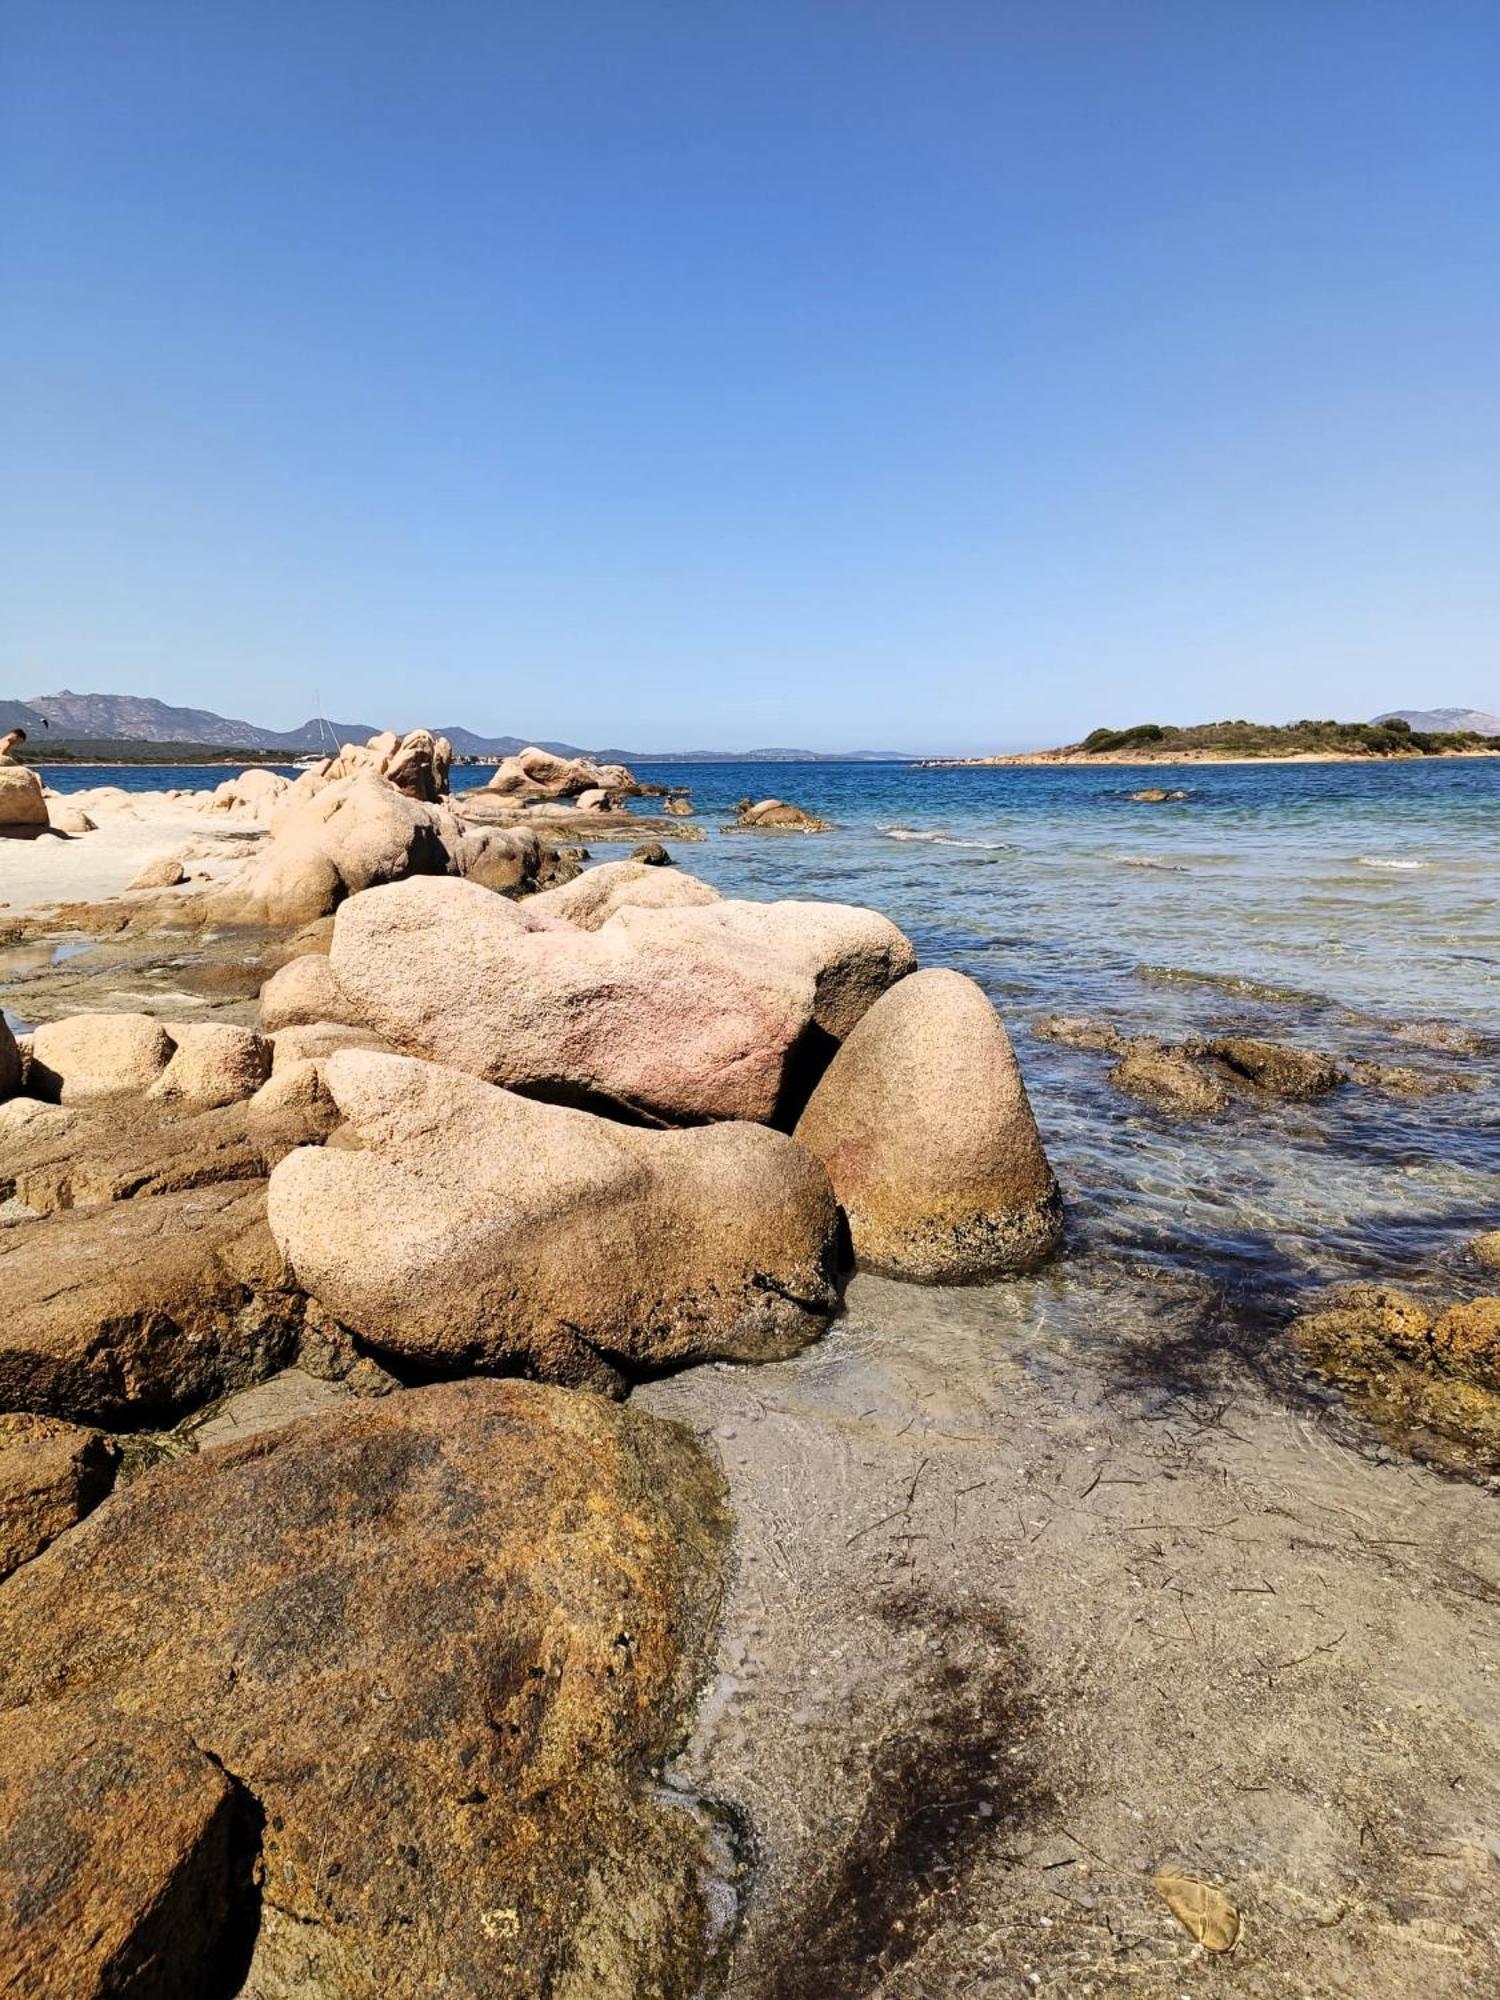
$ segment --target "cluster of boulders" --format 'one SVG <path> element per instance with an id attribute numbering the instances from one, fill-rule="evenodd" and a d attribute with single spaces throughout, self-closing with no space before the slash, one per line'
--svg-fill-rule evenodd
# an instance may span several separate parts
<path id="1" fill-rule="evenodd" d="M 735 821 L 725 828 L 727 832 L 751 830 L 818 832 L 830 830 L 831 823 L 794 804 L 775 799 L 756 801 L 744 799 L 735 804 Z"/>
<path id="2" fill-rule="evenodd" d="M 622 764 L 600 764 L 591 758 L 562 756 L 532 745 L 502 760 L 484 789 L 521 806 L 537 802 L 572 801 L 578 810 L 611 810 L 629 797 L 645 795 L 663 788 L 644 785 Z"/>
<path id="3" fill-rule="evenodd" d="M 1393 1095 L 1420 1096 L 1465 1089 L 1469 1083 L 1462 1075 L 1357 1057 L 1343 1064 L 1324 1052 L 1254 1035 L 1195 1036 L 1173 1043 L 1152 1035 L 1128 1034 L 1113 1023 L 1093 1017 L 1053 1015 L 1037 1020 L 1035 1030 L 1040 1037 L 1074 1049 L 1105 1054 L 1115 1059 L 1108 1078 L 1113 1086 L 1167 1114 L 1210 1117 L 1228 1110 L 1233 1103 L 1313 1102 L 1351 1083 Z"/>
<path id="4" fill-rule="evenodd" d="M 879 914 L 839 904 L 734 902 L 654 856 L 600 867 L 519 901 L 446 873 L 354 888 L 262 987 L 257 1027 L 85 1013 L 0 1043 L 0 1272 L 0 1565 L 14 1571 L 0 1589 L 0 1947 L 17 1992 L 424 1994 L 693 1992 L 714 1952 L 711 1825 L 663 1800 L 641 1774 L 665 1753 L 703 1661 L 723 1578 L 724 1518 L 713 1466 L 684 1434 L 611 1401 L 638 1376 L 704 1359 L 765 1361 L 815 1339 L 836 1310 L 849 1257 L 906 1278 L 959 1280 L 1032 1268 L 1058 1244 L 1061 1204 L 1004 1028 L 980 987 L 955 972 L 917 970 L 911 942 Z M 158 1462 L 130 1439 L 226 1397 L 219 1438 L 251 1396 L 301 1379 L 301 1420 Z M 441 812 L 359 772 L 333 779 L 294 813 L 377 786 L 407 814 Z"/>

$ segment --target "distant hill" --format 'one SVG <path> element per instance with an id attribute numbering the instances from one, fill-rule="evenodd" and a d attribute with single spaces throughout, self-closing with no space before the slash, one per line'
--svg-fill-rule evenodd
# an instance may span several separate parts
<path id="1" fill-rule="evenodd" d="M 92 746 L 133 743 L 282 752 L 291 757 L 326 750 L 342 741 L 365 741 L 377 732 L 377 724 L 314 718 L 291 731 L 277 731 L 207 711 L 170 705 L 153 698 L 105 694 L 81 694 L 65 689 L 54 694 L 33 696 L 25 702 L 0 700 L 0 730 L 26 728 L 34 750 L 50 741 Z M 446 725 L 435 731 L 448 737 L 460 757 L 506 757 L 534 744 L 561 756 L 591 755 L 612 762 L 902 761 L 891 752 L 818 753 L 804 750 L 762 749 L 748 751 L 642 752 L 610 748 L 590 750 L 567 742 L 510 735 L 485 736 L 460 725 Z"/>
<path id="2" fill-rule="evenodd" d="M 1436 708 L 1425 710 L 1406 710 L 1389 712 L 1374 719 L 1379 723 L 1387 723 L 1393 720 L 1404 721 L 1414 730 L 1424 732 L 1468 732 L 1488 738 L 1500 737 L 1500 716 L 1476 709 Z"/>
<path id="3" fill-rule="evenodd" d="M 202 710 L 173 706 L 152 698 L 103 694 L 79 694 L 65 689 L 55 694 L 32 696 L 24 705 L 58 734 L 73 739 L 182 743 L 285 751 L 299 754 L 350 739 L 363 741 L 376 732 L 373 724 L 313 718 L 296 730 L 278 732 Z"/>

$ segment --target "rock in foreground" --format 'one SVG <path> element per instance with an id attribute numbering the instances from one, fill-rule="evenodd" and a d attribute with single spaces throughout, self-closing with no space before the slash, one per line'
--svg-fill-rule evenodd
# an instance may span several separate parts
<path id="1" fill-rule="evenodd" d="M 892 1275 L 933 1282 L 977 1279 L 1032 1267 L 1055 1249 L 1062 1232 L 1062 1205 L 1006 1031 L 978 984 L 951 970 L 926 970 L 905 977 L 869 1009 L 835 1057 L 797 1125 L 795 1138 L 823 1161 L 848 1218 L 857 1260 Z"/>
<path id="2" fill-rule="evenodd" d="M 327 1059 L 323 1078 L 357 1145 L 293 1152 L 272 1175 L 269 1213 L 273 1232 L 304 1290 L 373 1348 L 447 1373 L 471 1369 L 523 1371 L 547 1380 L 616 1390 L 628 1375 L 696 1359 L 777 1359 L 815 1338 L 836 1304 L 837 1209 L 823 1168 L 786 1136 L 746 1122 L 658 1134 L 524 1098 L 443 1066 L 351 1050 Z"/>
<path id="3" fill-rule="evenodd" d="M 264 1188 L 231 1183 L 182 1193 L 142 1197 L 101 1208 L 62 1213 L 0 1232 L 0 1293 L 7 1307 L 0 1328 L 0 1410 L 30 1411 L 74 1418 L 107 1420 L 168 1414 L 258 1378 L 282 1363 L 294 1343 L 303 1309 L 265 1224 Z"/>
<path id="4" fill-rule="evenodd" d="M 130 1780 L 72 1779 L 40 1810 L 26 1753 L 0 1837 L 0 1854 L 51 1895 L 30 1894 L 23 1927 L 10 1889 L 9 1965 L 34 1968 L 83 1950 L 76 1915 L 107 1913 L 137 1951 L 161 1898 L 135 1894 L 133 1884 L 190 1884 L 197 1927 L 175 1926 L 172 1977 L 143 1985 L 21 1983 L 14 1991 L 207 1993 L 216 1912 L 253 1924 L 257 1911 L 241 1886 L 249 1856 L 214 1841 L 214 1786 L 132 1748 L 142 1728 L 195 1748 L 246 1807 L 237 1835 L 258 1847 L 259 1912 L 246 1992 L 372 2000 L 557 1993 L 600 2000 L 692 1994 L 713 1959 L 704 1889 L 705 1838 L 691 1814 L 663 1803 L 640 1774 L 666 1754 L 703 1655 L 720 1582 L 723 1511 L 715 1474 L 682 1432 L 599 1400 L 517 1383 L 465 1382 L 353 1405 L 158 1470 L 114 1497 L 0 1592 L 0 1731 L 24 1747 L 37 1703 L 64 1703 L 94 1720 L 47 1751 L 62 1772 L 73 1742 Z"/>

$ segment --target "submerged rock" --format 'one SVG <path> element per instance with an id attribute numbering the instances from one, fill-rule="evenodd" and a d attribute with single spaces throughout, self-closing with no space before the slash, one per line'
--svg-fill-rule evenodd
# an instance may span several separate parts
<path id="1" fill-rule="evenodd" d="M 1226 1110 L 1230 1102 L 1230 1093 L 1208 1064 L 1193 1059 L 1183 1048 L 1164 1045 L 1147 1037 L 1125 1043 L 1124 1052 L 1109 1074 L 1110 1083 L 1168 1113 L 1191 1116 L 1211 1116 Z"/>
<path id="2" fill-rule="evenodd" d="M 1040 1038 L 1077 1050 L 1120 1055 L 1129 1046 L 1130 1040 L 1116 1025 L 1097 1017 L 1052 1015 L 1040 1018 L 1034 1024 L 1034 1031 Z"/>
<path id="3" fill-rule="evenodd" d="M 736 818 L 732 830 L 761 830 L 765 829 L 816 832 L 830 830 L 831 823 L 808 812 L 799 806 L 775 799 L 758 801 L 742 800 L 735 806 Z"/>
<path id="4" fill-rule="evenodd" d="M 1500 1472 L 1500 1299 L 1487 1297 L 1453 1305 L 1436 1315 L 1420 1302 L 1389 1286 L 1367 1284 L 1345 1287 L 1326 1296 L 1292 1322 L 1290 1334 L 1319 1372 L 1344 1388 L 1355 1403 L 1393 1441 L 1439 1461 Z"/>
<path id="5" fill-rule="evenodd" d="M 361 1402 L 152 1470 L 0 1591 L 0 1706 L 14 1757 L 0 1799 L 0 1853 L 56 1887 L 20 1910 L 25 1967 L 76 1963 L 104 1932 L 111 1963 L 156 1950 L 146 1983 L 21 1989 L 201 1995 L 225 1916 L 253 1943 L 244 1991 L 379 2000 L 558 1993 L 610 2000 L 694 1992 L 713 1967 L 706 1834 L 644 1777 L 672 1748 L 684 1702 L 703 1667 L 721 1580 L 724 1513 L 716 1474 L 683 1431 L 602 1401 L 520 1383 L 465 1382 Z M 243 1809 L 230 1840 L 213 1835 L 228 1794 Z M 45 1729 L 40 1704 L 63 1704 L 80 1720 Z"/>
<path id="6" fill-rule="evenodd" d="M 1055 1250 L 1062 1231 L 1062 1205 L 1008 1037 L 987 997 L 975 982 L 951 970 L 927 970 L 899 980 L 857 1023 L 816 1088 L 796 1128 L 796 1140 L 823 1161 L 849 1222 L 856 1258 L 869 1267 L 917 1280 L 962 1281 L 1030 1268 Z"/>
<path id="7" fill-rule="evenodd" d="M 1292 1101 L 1308 1101 L 1327 1094 L 1348 1080 L 1346 1073 L 1327 1054 L 1253 1037 L 1235 1036 L 1211 1040 L 1205 1050 L 1256 1089 L 1268 1095 Z"/>
<path id="8" fill-rule="evenodd" d="M 324 1064 L 324 1081 L 356 1144 L 293 1153 L 272 1173 L 269 1212 L 272 1231 L 304 1290 L 373 1349 L 439 1370 L 520 1369 L 543 1379 L 617 1389 L 628 1375 L 694 1359 L 778 1359 L 817 1336 L 836 1304 L 837 1210 L 822 1166 L 784 1135 L 746 1123 L 656 1133 L 523 1098 L 437 1064 L 349 1051 Z"/>
<path id="9" fill-rule="evenodd" d="M 622 1110 L 650 1120 L 685 1123 L 727 1118 L 772 1119 L 783 1100 L 811 1026 L 815 1001 L 814 982 L 781 962 L 726 936 L 688 952 L 673 940 L 634 935 L 611 924 L 594 934 L 460 882 L 395 884 L 351 899 L 338 912 L 329 962 L 355 1017 L 405 1053 L 421 1055 L 538 1097 Z"/>

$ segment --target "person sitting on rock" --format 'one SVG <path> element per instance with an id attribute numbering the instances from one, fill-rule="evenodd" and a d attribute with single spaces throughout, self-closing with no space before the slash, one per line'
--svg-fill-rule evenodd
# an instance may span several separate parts
<path id="1" fill-rule="evenodd" d="M 0 738 L 0 763 L 13 763 L 19 761 L 10 754 L 15 747 L 26 741 L 26 730 L 17 727 Z"/>

